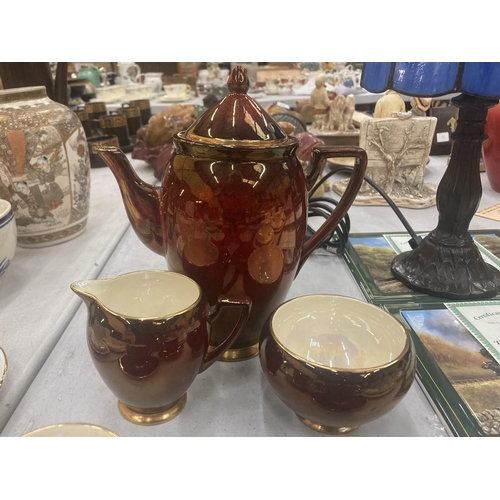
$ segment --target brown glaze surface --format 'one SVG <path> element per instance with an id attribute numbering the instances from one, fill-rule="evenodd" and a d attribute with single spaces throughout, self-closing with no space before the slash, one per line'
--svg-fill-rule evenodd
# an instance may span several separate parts
<path id="1" fill-rule="evenodd" d="M 125 155 L 117 147 L 103 147 L 97 150 L 100 155 L 113 172 L 116 178 L 123 197 L 125 208 L 133 228 L 140 240 L 151 250 L 161 255 L 165 255 L 165 248 L 161 223 L 159 199 L 160 188 L 144 182 L 130 165 Z"/>
<path id="2" fill-rule="evenodd" d="M 409 336 L 403 352 L 391 363 L 377 369 L 341 370 L 330 369 L 307 361 L 283 349 L 272 333 L 269 320 L 264 325 L 259 345 L 261 366 L 268 381 L 280 399 L 302 420 L 306 420 L 325 428 L 354 428 L 378 418 L 393 408 L 409 390 L 415 376 L 416 360 L 414 347 Z"/>
<path id="3" fill-rule="evenodd" d="M 265 165 L 258 162 L 198 160 L 178 154 L 172 161 L 162 195 L 161 204 L 166 230 L 168 268 L 187 274 L 198 282 L 212 305 L 220 293 L 238 296 L 251 296 L 253 305 L 253 311 L 245 332 L 238 341 L 239 348 L 257 343 L 262 320 L 285 298 L 294 278 L 300 257 L 301 244 L 304 239 L 306 226 L 305 221 L 306 193 L 304 181 L 298 162 L 291 158 L 267 161 Z M 232 320 L 231 313 L 221 317 L 214 327 L 214 341 L 218 343 Z"/>
<path id="4" fill-rule="evenodd" d="M 87 342 L 93 362 L 104 382 L 120 401 L 128 405 L 145 409 L 161 407 L 173 403 L 185 393 L 200 370 L 207 350 L 208 336 L 201 306 L 196 307 L 182 315 L 150 323 L 149 328 L 143 328 L 142 321 L 120 318 L 101 307 L 96 301 L 89 305 L 89 324 L 87 330 Z"/>
<path id="5" fill-rule="evenodd" d="M 235 300 L 225 297 L 220 297 L 214 310 L 210 310 L 203 298 L 189 309 L 168 317 L 147 319 L 121 316 L 109 310 L 98 301 L 79 292 L 88 309 L 87 336 L 88 347 L 95 366 L 106 385 L 122 403 L 144 414 L 154 413 L 156 409 L 170 406 L 182 398 L 197 375 L 216 361 L 238 336 L 248 316 L 251 304 L 248 299 Z M 239 315 L 239 320 L 231 333 L 227 332 L 224 342 L 216 349 L 209 352 L 208 348 L 210 325 L 212 318 L 225 308 L 236 309 Z"/>
<path id="6" fill-rule="evenodd" d="M 173 138 L 175 150 L 166 168 L 161 188 L 150 186 L 140 180 L 124 155 L 119 151 L 106 150 L 100 153 L 117 178 L 131 223 L 142 241 L 152 250 L 166 256 L 169 269 L 188 275 L 199 283 L 212 306 L 219 295 L 248 296 L 252 299 L 252 311 L 245 330 L 234 345 L 235 350 L 257 344 L 263 323 L 272 310 L 284 301 L 296 274 L 307 258 L 340 221 L 351 205 L 361 185 L 366 167 L 366 153 L 359 147 L 316 147 L 306 175 L 296 154 L 299 141 L 286 135 L 266 112 L 246 94 L 246 74 L 236 68 L 229 80 L 230 94 L 211 108 L 186 131 L 178 133 Z M 356 167 L 348 188 L 335 211 L 315 235 L 304 244 L 307 221 L 306 185 L 316 182 L 327 157 L 356 156 Z M 213 326 L 213 341 L 215 346 L 234 323 L 234 315 L 229 311 L 220 316 Z"/>

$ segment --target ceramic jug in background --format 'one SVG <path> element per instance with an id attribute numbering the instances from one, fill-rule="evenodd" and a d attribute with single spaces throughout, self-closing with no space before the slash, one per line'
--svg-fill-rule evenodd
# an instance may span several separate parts
<path id="1" fill-rule="evenodd" d="M 16 220 L 19 246 L 42 247 L 70 240 L 83 232 L 86 226 L 89 209 L 90 187 L 90 162 L 85 132 L 77 115 L 67 107 L 48 99 L 45 86 L 12 89 L 0 91 L 0 197 L 11 202 Z"/>
<path id="2" fill-rule="evenodd" d="M 210 307 L 199 286 L 191 279 L 181 274 L 158 270 L 135 271 L 109 279 L 79 281 L 72 284 L 71 289 L 82 298 L 88 309 L 87 337 L 88 345 L 93 362 L 104 382 L 119 400 L 118 406 L 123 417 L 136 424 L 151 425 L 165 422 L 175 417 L 183 409 L 186 402 L 186 392 L 198 374 L 206 369 L 224 353 L 240 333 L 247 319 L 252 303 L 248 298 L 218 297 L 215 307 Z M 227 332 L 224 340 L 216 349 L 209 351 L 210 325 L 214 316 L 226 309 L 234 309 L 239 318 L 232 329 Z"/>
<path id="3" fill-rule="evenodd" d="M 118 69 L 121 81 L 121 84 L 126 85 L 138 83 L 141 76 L 141 70 L 140 66 L 133 62 L 118 62 Z"/>
<path id="4" fill-rule="evenodd" d="M 252 311 L 245 330 L 222 358 L 226 360 L 241 360 L 257 355 L 260 332 L 265 319 L 286 297 L 294 279 L 308 257 L 340 222 L 353 202 L 362 183 L 366 167 L 366 152 L 358 147 L 315 147 L 305 173 L 296 153 L 299 142 L 297 138 L 287 135 L 259 104 L 248 95 L 249 80 L 243 69 L 237 66 L 228 78 L 229 94 L 207 111 L 185 131 L 173 136 L 175 150 L 167 166 L 161 186 L 149 185 L 139 178 L 123 153 L 115 148 L 104 148 L 99 152 L 116 177 L 133 227 L 140 239 L 150 249 L 166 257 L 169 269 L 190 276 L 201 286 L 210 304 L 214 305 L 221 294 L 233 296 L 249 296 L 252 301 Z M 355 157 L 355 168 L 348 187 L 333 213 L 309 240 L 305 241 L 307 222 L 307 192 L 316 182 L 328 157 Z M 212 343 L 217 346 L 237 320 L 232 311 L 225 311 L 212 326 Z"/>
<path id="5" fill-rule="evenodd" d="M 142 74 L 142 79 L 144 84 L 150 85 L 154 93 L 157 94 L 162 91 L 163 83 L 162 77 L 164 73 L 158 72 L 150 72 Z"/>

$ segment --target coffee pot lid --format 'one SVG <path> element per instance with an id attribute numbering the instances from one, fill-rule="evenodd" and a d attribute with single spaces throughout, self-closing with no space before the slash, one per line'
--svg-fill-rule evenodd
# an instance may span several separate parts
<path id="1" fill-rule="evenodd" d="M 257 142 L 263 145 L 271 145 L 277 142 L 281 143 L 289 139 L 287 135 L 270 115 L 255 101 L 247 94 L 250 84 L 245 70 L 240 66 L 236 66 L 227 79 L 229 94 L 210 108 L 184 132 L 178 136 L 199 142 L 206 142 L 223 144 L 244 141 Z"/>

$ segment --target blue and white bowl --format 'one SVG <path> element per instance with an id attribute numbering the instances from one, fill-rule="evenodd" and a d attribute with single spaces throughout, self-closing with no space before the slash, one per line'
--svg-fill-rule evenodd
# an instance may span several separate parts
<path id="1" fill-rule="evenodd" d="M 0 199 L 0 276 L 5 272 L 14 256 L 17 244 L 17 228 L 11 204 L 7 200 Z"/>

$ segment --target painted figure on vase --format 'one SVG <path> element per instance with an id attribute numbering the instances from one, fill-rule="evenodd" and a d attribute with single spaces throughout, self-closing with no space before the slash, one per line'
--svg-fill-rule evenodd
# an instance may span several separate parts
<path id="1" fill-rule="evenodd" d="M 43 155 L 38 158 L 35 167 L 40 179 L 40 184 L 43 188 L 42 194 L 44 203 L 48 210 L 52 210 L 63 204 L 64 194 L 60 186 L 55 181 L 55 175 L 51 172 L 51 168 L 47 156 Z"/>
<path id="2" fill-rule="evenodd" d="M 20 201 L 19 205 L 19 209 L 23 209 L 23 204 L 28 210 L 29 217 L 23 216 L 18 217 L 17 222 L 18 226 L 25 226 L 31 224 L 46 222 L 53 222 L 54 218 L 53 214 L 46 207 L 39 189 L 38 185 L 34 186 L 33 190 L 24 180 L 16 183 L 16 194 Z"/>

